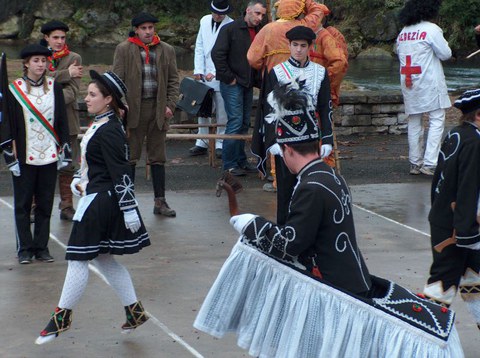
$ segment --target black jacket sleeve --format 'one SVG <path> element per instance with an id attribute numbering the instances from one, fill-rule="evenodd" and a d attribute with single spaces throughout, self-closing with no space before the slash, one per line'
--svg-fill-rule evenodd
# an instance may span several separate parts
<path id="1" fill-rule="evenodd" d="M 221 28 L 214 46 L 212 50 L 212 59 L 214 63 L 216 70 L 216 79 L 229 85 L 236 77 L 234 73 L 231 70 L 228 63 L 228 58 L 230 53 L 231 39 L 231 30 L 232 26 L 229 24 Z"/>
<path id="2" fill-rule="evenodd" d="M 330 83 L 326 70 L 325 75 L 322 81 L 319 92 L 317 98 L 316 110 L 319 116 L 319 124 L 321 131 L 321 136 L 322 144 L 328 144 L 333 145 L 332 115 L 332 105 L 330 87 Z"/>
<path id="3" fill-rule="evenodd" d="M 54 114 L 55 122 L 54 126 L 60 141 L 61 146 L 66 143 L 69 143 L 69 131 L 67 115 L 66 108 L 62 86 L 56 82 L 54 82 L 53 91 L 54 89 L 55 105 Z"/>

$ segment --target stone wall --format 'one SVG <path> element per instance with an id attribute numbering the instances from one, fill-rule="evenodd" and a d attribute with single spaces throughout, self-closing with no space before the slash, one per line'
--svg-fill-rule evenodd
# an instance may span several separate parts
<path id="1" fill-rule="evenodd" d="M 403 134 L 407 132 L 407 117 L 404 112 L 403 98 L 400 92 L 393 92 L 386 94 L 382 92 L 368 91 L 344 91 L 341 95 L 341 105 L 334 109 L 333 115 L 335 126 L 335 131 L 337 135 L 367 134 Z M 171 123 L 195 123 L 196 119 L 177 109 Z M 82 99 L 79 103 L 81 113 L 82 125 L 86 125 L 87 122 L 86 107 Z M 258 98 L 255 98 L 253 104 L 254 108 L 252 112 L 252 127 Z"/>
<path id="2" fill-rule="evenodd" d="M 391 92 L 387 93 L 372 91 L 345 91 L 341 94 L 340 101 L 341 105 L 334 110 L 334 114 L 335 132 L 339 135 L 364 134 L 399 134 L 406 133 L 407 129 L 407 116 L 404 112 L 403 98 L 400 92 Z"/>

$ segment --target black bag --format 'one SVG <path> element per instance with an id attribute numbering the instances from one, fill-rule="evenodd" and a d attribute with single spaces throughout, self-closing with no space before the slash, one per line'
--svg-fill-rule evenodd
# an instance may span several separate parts
<path id="1" fill-rule="evenodd" d="M 199 81 L 195 81 L 193 78 L 185 77 L 180 84 L 180 98 L 177 104 L 177 107 L 189 114 L 200 117 L 211 117 L 212 112 L 214 89 Z"/>

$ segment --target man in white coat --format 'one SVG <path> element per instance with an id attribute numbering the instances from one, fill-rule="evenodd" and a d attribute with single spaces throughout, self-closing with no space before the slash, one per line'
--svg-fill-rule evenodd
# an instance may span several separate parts
<path id="1" fill-rule="evenodd" d="M 409 0 L 399 14 L 400 21 L 404 26 L 397 38 L 397 51 L 400 62 L 400 77 L 405 106 L 405 111 L 408 116 L 408 131 L 410 174 L 418 174 L 433 175 L 437 162 L 445 121 L 445 109 L 451 107 L 441 61 L 445 61 L 451 57 L 452 53 L 440 27 L 431 22 L 438 14 L 441 0 Z M 423 135 L 422 114 L 428 112 L 429 120 L 429 129 L 424 154 L 422 154 Z"/>
<path id="2" fill-rule="evenodd" d="M 227 14 L 233 9 L 229 4 L 228 0 L 213 0 L 210 5 L 211 10 L 211 14 L 203 16 L 200 22 L 200 26 L 196 41 L 194 63 L 194 76 L 196 81 L 202 81 L 215 90 L 213 99 L 216 116 L 216 123 L 223 126 L 217 127 L 217 134 L 224 134 L 227 117 L 224 106 L 224 102 L 220 92 L 219 81 L 215 79 L 216 69 L 211 57 L 211 52 L 217 38 L 220 28 L 233 21 Z M 198 139 L 194 147 L 190 148 L 189 153 L 193 156 L 206 154 L 208 145 L 206 141 Z M 222 140 L 216 140 L 216 157 L 221 159 L 222 153 Z M 198 117 L 198 124 L 211 124 L 211 118 Z M 208 134 L 208 127 L 199 127 L 199 134 Z"/>

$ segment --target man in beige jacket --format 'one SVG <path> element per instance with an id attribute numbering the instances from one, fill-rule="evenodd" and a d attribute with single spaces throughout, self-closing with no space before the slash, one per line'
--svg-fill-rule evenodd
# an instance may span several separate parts
<path id="1" fill-rule="evenodd" d="M 154 213 L 175 218 L 176 213 L 166 202 L 165 193 L 166 133 L 168 129 L 168 121 L 173 115 L 179 93 L 179 79 L 174 48 L 166 43 L 161 41 L 155 31 L 155 24 L 159 20 L 149 13 L 140 13 L 132 19 L 131 23 L 134 31 L 130 33 L 129 38 L 118 45 L 114 53 L 113 70 L 126 84 L 128 91 L 126 96 L 129 109 L 127 119 L 128 141 L 130 148 L 130 161 L 133 167 L 133 174 L 137 162 L 140 158 L 144 141 L 146 136 L 147 160 L 150 165 L 154 192 Z"/>
<path id="2" fill-rule="evenodd" d="M 57 83 L 62 85 L 66 108 L 70 138 L 70 142 L 72 147 L 72 163 L 66 167 L 62 168 L 58 171 L 59 192 L 61 200 L 59 204 L 60 215 L 60 219 L 71 221 L 75 213 L 70 186 L 75 172 L 79 166 L 79 158 L 80 152 L 79 148 L 78 135 L 80 132 L 80 124 L 79 120 L 77 99 L 79 92 L 80 80 L 83 74 L 82 59 L 79 54 L 70 51 L 66 43 L 66 35 L 70 28 L 65 23 L 55 20 L 46 23 L 41 27 L 41 31 L 44 35 L 44 41 L 41 43 L 52 51 L 52 55 L 48 58 L 47 71 L 47 75 L 54 77 Z"/>

